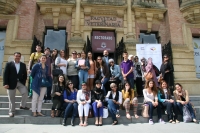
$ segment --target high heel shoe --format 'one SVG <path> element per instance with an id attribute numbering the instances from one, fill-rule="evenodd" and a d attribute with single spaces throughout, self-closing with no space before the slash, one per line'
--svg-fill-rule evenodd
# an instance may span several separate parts
<path id="1" fill-rule="evenodd" d="M 71 121 L 71 126 L 74 126 L 74 118 L 72 118 Z"/>

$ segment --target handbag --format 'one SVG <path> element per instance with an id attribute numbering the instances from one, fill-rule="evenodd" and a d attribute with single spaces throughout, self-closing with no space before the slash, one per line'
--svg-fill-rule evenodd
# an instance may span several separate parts
<path id="1" fill-rule="evenodd" d="M 108 118 L 108 108 L 104 107 L 103 110 L 103 118 Z"/>
<path id="2" fill-rule="evenodd" d="M 142 107 L 142 113 L 141 113 L 144 118 L 148 118 L 149 116 L 148 112 L 149 110 L 149 105 L 147 104 L 143 104 Z"/>
<path id="3" fill-rule="evenodd" d="M 45 78 L 42 78 L 41 87 L 51 87 L 51 85 L 49 81 Z"/>
<path id="4" fill-rule="evenodd" d="M 53 76 L 57 76 L 63 74 L 62 68 L 61 70 L 60 67 L 56 68 L 54 63 L 54 69 L 53 67 L 52 74 Z"/>
<path id="5" fill-rule="evenodd" d="M 183 108 L 183 120 L 186 124 L 186 122 L 191 122 L 192 120 L 191 114 L 190 113 L 187 107 L 184 105 Z"/>
<path id="6" fill-rule="evenodd" d="M 146 72 L 145 79 L 147 81 L 153 78 L 153 76 L 152 72 L 148 72 L 147 74 Z"/>

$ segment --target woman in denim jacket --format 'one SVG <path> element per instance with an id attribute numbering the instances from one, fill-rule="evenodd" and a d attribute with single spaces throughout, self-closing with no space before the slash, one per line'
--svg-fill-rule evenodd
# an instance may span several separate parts
<path id="1" fill-rule="evenodd" d="M 87 58 L 86 60 L 86 55 L 84 51 L 82 51 L 81 54 L 81 58 L 78 59 L 76 63 L 76 66 L 75 66 L 79 71 L 78 70 L 79 84 L 79 89 L 81 89 L 81 83 L 83 82 L 87 82 L 88 76 L 88 71 L 90 68 L 90 64 L 88 60 Z"/>

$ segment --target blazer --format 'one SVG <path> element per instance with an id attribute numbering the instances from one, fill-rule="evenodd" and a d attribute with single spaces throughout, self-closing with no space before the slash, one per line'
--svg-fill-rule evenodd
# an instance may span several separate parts
<path id="1" fill-rule="evenodd" d="M 106 78 L 110 78 L 110 72 L 108 66 L 105 64 L 103 67 L 103 73 Z M 101 76 L 101 68 L 98 68 L 97 73 L 97 78 L 99 79 L 103 78 Z"/>
<path id="2" fill-rule="evenodd" d="M 27 74 L 26 65 L 24 63 L 20 62 L 20 66 L 18 74 L 17 73 L 14 61 L 13 61 L 6 63 L 4 70 L 3 77 L 3 86 L 5 85 L 9 85 L 9 88 L 7 89 L 15 89 L 17 85 L 18 79 L 21 84 L 25 85 L 27 78 Z"/>

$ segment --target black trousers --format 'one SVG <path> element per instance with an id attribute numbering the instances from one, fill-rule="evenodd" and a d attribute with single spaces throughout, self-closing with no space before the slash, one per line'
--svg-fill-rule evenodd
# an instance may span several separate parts
<path id="1" fill-rule="evenodd" d="M 136 83 L 135 81 L 136 85 L 137 94 L 141 96 L 143 95 L 143 84 L 142 77 L 136 77 Z"/>

